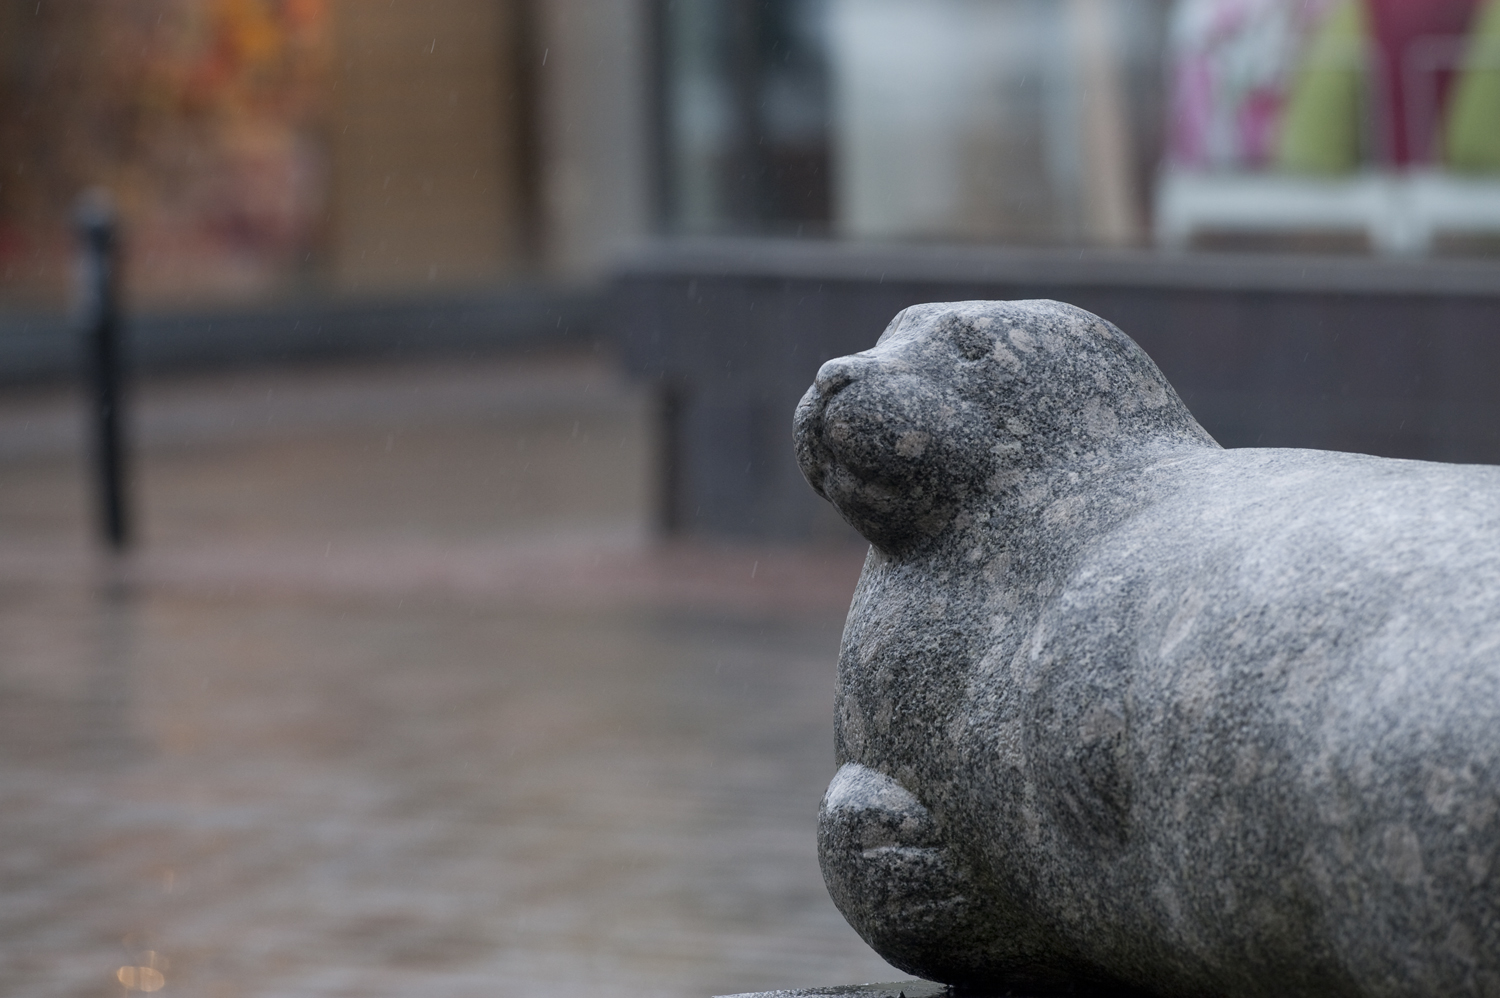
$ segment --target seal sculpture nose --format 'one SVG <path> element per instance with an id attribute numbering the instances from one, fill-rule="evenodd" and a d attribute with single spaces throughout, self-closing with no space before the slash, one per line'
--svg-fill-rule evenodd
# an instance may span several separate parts
<path id="1" fill-rule="evenodd" d="M 865 366 L 865 361 L 856 355 L 836 358 L 824 363 L 819 370 L 815 380 L 816 391 L 826 400 L 860 378 L 860 369 Z"/>

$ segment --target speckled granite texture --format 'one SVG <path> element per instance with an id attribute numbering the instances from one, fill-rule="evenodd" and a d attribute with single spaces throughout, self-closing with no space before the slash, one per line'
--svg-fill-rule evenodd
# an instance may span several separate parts
<path id="1" fill-rule="evenodd" d="M 824 875 L 834 900 L 860 934 L 895 967 L 931 980 L 1025 990 L 1131 989 L 1170 997 L 1500 996 L 1500 470 L 1297 450 L 1222 450 L 1200 427 L 1148 357 L 1114 325 L 1064 303 L 1021 301 L 927 304 L 902 311 L 871 350 L 827 363 L 796 412 L 796 448 L 808 481 L 873 543 L 848 619 L 841 651 L 836 730 L 839 770 L 823 802 L 819 835 Z"/>

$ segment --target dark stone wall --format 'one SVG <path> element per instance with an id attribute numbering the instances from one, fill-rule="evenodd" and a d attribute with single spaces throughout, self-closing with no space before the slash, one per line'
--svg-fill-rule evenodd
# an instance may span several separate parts
<path id="1" fill-rule="evenodd" d="M 803 482 L 791 454 L 791 411 L 824 360 L 869 347 L 896 311 L 919 302 L 973 299 L 1057 298 L 1112 320 L 1149 352 L 1202 423 L 1224 446 L 1306 447 L 1455 462 L 1500 462 L 1500 264 L 1481 261 L 1422 261 L 882 247 L 761 242 L 674 242 L 646 250 L 619 274 L 601 312 L 603 326 L 634 374 L 660 387 L 669 427 L 663 518 L 668 528 L 708 534 L 792 538 L 843 534 L 845 528 Z"/>
<path id="2" fill-rule="evenodd" d="M 236 310 L 228 308 L 174 313 L 126 311 L 122 318 L 126 366 L 135 372 L 156 372 L 359 359 L 400 360 L 439 356 L 467 356 L 552 348 L 576 348 L 594 342 L 598 295 L 567 289 L 507 286 L 491 292 L 423 298 L 412 296 L 356 300 L 320 299 Z M 63 313 L 0 310 L 0 385 L 77 378 L 80 370 L 82 342 L 77 320 Z"/>

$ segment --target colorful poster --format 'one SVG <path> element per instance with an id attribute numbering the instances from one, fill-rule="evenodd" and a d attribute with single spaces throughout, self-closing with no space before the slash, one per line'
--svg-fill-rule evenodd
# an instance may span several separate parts
<path id="1" fill-rule="evenodd" d="M 1197 170 L 1252 170 L 1266 168 L 1317 174 L 1347 173 L 1368 164 L 1399 167 L 1438 165 L 1474 173 L 1500 170 L 1500 26 L 1495 0 L 1481 8 L 1475 0 L 1181 0 L 1174 9 L 1170 43 L 1172 89 L 1167 162 L 1175 168 Z"/>
<path id="2" fill-rule="evenodd" d="M 104 187 L 120 206 L 128 249 L 127 288 L 139 303 L 245 298 L 292 291 L 314 262 L 323 233 L 328 170 L 326 106 L 330 90 L 329 16 L 325 0 L 159 0 L 126 4 L 87 0 L 38 6 L 32 19 L 12 17 L 6 93 L 0 130 L 12 183 L 0 183 L 0 269 L 7 287 L 26 282 L 54 286 L 71 250 L 67 222 L 72 201 L 87 187 Z"/>
<path id="3" fill-rule="evenodd" d="M 1171 86 L 1168 161 L 1178 168 L 1227 170 L 1260 168 L 1274 163 L 1281 121 L 1308 44 L 1334 8 L 1337 0 L 1181 0 L 1174 9 L 1170 30 Z"/>

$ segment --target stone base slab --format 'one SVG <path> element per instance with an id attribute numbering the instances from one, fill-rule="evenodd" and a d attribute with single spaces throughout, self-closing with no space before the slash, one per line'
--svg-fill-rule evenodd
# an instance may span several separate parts
<path id="1" fill-rule="evenodd" d="M 950 994 L 949 986 L 923 980 L 913 979 L 904 981 L 888 983 L 873 983 L 794 990 L 786 990 L 758 993 L 750 993 L 728 996 L 716 996 L 716 998 L 937 998 Z"/>

